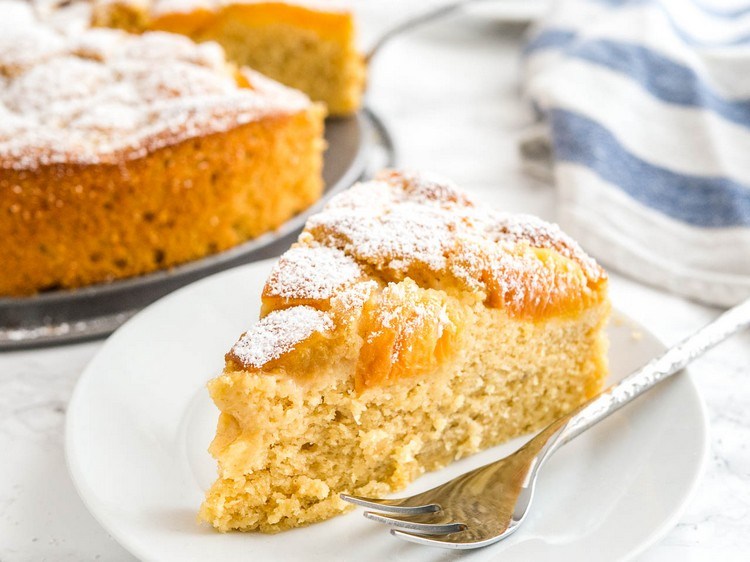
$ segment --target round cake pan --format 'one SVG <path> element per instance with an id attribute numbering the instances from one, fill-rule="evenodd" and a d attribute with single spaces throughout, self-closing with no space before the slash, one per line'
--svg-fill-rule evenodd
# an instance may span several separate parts
<path id="1" fill-rule="evenodd" d="M 113 331 L 137 311 L 177 288 L 214 273 L 233 267 L 280 254 L 294 241 L 310 215 L 320 209 L 328 199 L 381 168 L 393 165 L 395 156 L 393 144 L 386 128 L 377 116 L 368 109 L 346 118 L 331 118 L 326 121 L 325 137 L 328 145 L 324 158 L 324 194 L 320 201 L 273 231 L 223 252 L 169 269 L 137 277 L 67 291 L 55 291 L 22 298 L 0 298 L 0 351 L 66 343 L 105 336 Z"/>

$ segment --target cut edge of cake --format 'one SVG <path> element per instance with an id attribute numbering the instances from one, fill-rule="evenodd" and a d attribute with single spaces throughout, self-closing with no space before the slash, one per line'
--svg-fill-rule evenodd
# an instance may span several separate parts
<path id="1" fill-rule="evenodd" d="M 92 25 L 119 28 L 134 33 L 157 30 L 185 35 L 198 42 L 215 41 L 223 47 L 231 60 L 240 65 L 250 67 L 282 83 L 306 93 L 313 100 L 325 103 L 330 115 L 346 115 L 356 112 L 361 105 L 365 81 L 365 62 L 356 45 L 356 27 L 352 11 L 334 2 L 282 1 L 225 2 L 214 0 L 191 1 L 153 0 L 100 0 L 94 3 Z"/>

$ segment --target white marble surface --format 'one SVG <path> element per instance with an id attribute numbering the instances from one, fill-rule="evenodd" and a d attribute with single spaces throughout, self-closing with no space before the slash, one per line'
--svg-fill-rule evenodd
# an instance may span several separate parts
<path id="1" fill-rule="evenodd" d="M 516 150 L 517 136 L 529 117 L 518 99 L 517 57 L 522 28 L 500 24 L 491 17 L 472 15 L 429 26 L 390 45 L 372 65 L 370 79 L 370 104 L 387 119 L 399 145 L 401 165 L 439 172 L 472 189 L 483 201 L 514 211 L 531 212 L 554 219 L 555 190 L 523 174 Z M 66 405 L 80 371 L 101 345 L 97 342 L 64 347 L 0 354 L 0 562 L 51 560 L 133 560 L 89 515 L 72 485 L 65 468 L 63 438 Z M 640 561 L 689 560 L 744 560 L 750 556 L 750 356 L 750 334 L 746 333 L 729 341 L 700 360 L 690 369 L 705 399 L 711 422 L 711 453 L 705 475 L 676 527 L 658 544 L 641 556 Z M 647 326 L 667 343 L 673 343 L 715 316 L 717 311 L 640 285 L 615 275 L 613 281 L 613 299 L 618 307 Z M 368 6 L 368 32 L 384 23 Z"/>

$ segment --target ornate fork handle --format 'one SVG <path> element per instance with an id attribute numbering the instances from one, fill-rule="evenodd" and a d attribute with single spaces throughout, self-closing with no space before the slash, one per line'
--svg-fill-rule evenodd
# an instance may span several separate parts
<path id="1" fill-rule="evenodd" d="M 729 310 L 710 323 L 644 366 L 584 404 L 554 425 L 562 428 L 554 433 L 554 438 L 549 441 L 543 456 L 547 456 L 559 447 L 618 410 L 662 381 L 681 370 L 695 359 L 727 338 L 750 325 L 750 298 L 742 303 Z"/>
<path id="2" fill-rule="evenodd" d="M 750 325 L 750 299 L 721 315 L 714 321 L 646 365 L 567 415 L 556 420 L 515 452 L 503 458 L 475 469 L 425 492 L 406 498 L 387 500 L 342 495 L 342 499 L 374 510 L 365 512 L 365 517 L 393 526 L 392 532 L 403 539 L 425 545 L 459 549 L 479 548 L 506 538 L 519 528 L 529 511 L 539 470 L 556 449 L 680 370 L 693 360 L 731 335 Z"/>

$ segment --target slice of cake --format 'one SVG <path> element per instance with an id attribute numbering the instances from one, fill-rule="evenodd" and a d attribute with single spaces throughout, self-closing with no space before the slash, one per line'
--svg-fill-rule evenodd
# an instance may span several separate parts
<path id="1" fill-rule="evenodd" d="M 131 32 L 159 30 L 186 35 L 196 41 L 216 41 L 224 47 L 229 58 L 238 64 L 248 66 L 282 83 L 305 92 L 315 101 L 324 102 L 332 115 L 352 114 L 360 106 L 365 76 L 364 61 L 355 44 L 356 37 L 353 15 L 335 2 L 270 1 L 227 2 L 220 0 L 98 0 L 92 20 L 95 25 L 121 28 Z"/>
<path id="2" fill-rule="evenodd" d="M 209 383 L 210 394 L 222 413 L 210 452 L 218 460 L 219 474 L 200 511 L 201 517 L 223 532 L 233 529 L 274 532 L 322 520 L 347 510 L 339 492 L 378 497 L 400 489 L 423 473 L 485 448 L 536 430 L 600 391 L 607 369 L 604 327 L 609 311 L 606 275 L 600 267 L 555 226 L 529 216 L 500 213 L 478 205 L 452 185 L 390 171 L 373 182 L 359 184 L 332 200 L 323 212 L 310 219 L 298 242 L 277 262 L 263 290 L 261 320 L 246 332 L 227 355 L 224 373 Z"/>
<path id="3" fill-rule="evenodd" d="M 156 32 L 134 36 L 118 30 L 99 29 L 70 34 L 56 31 L 36 21 L 27 5 L 8 2 L 0 22 L 0 262 L 0 295 L 24 295 L 51 289 L 76 287 L 151 272 L 219 252 L 275 228 L 317 200 L 322 192 L 323 108 L 301 93 L 287 88 L 255 72 L 226 63 L 221 47 L 212 43 L 196 44 L 182 36 Z"/>

